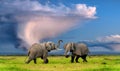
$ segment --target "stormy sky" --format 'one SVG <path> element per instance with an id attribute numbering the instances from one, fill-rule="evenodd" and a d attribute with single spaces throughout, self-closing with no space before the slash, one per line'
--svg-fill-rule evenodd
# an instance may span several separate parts
<path id="1" fill-rule="evenodd" d="M 77 1 L 79 2 L 75 2 L 72 0 L 63 0 L 54 2 L 54 0 L 44 0 L 46 1 L 40 0 L 1 0 L 0 3 L 0 43 L 2 47 L 0 48 L 4 49 L 4 47 L 9 48 L 24 48 L 28 49 L 33 43 L 37 43 L 42 42 L 45 40 L 55 41 L 57 39 L 62 39 L 66 42 L 72 41 L 76 42 L 82 40 L 87 40 L 91 41 L 91 40 L 96 40 L 102 42 L 120 42 L 120 37 L 119 33 L 114 34 L 110 35 L 105 34 L 104 32 L 99 30 L 101 29 L 92 27 L 92 29 L 90 29 L 92 24 L 90 23 L 95 23 L 99 25 L 99 24 L 95 22 L 101 18 L 101 16 L 99 13 L 99 6 L 96 1 L 95 5 L 92 1 L 90 3 Z M 103 34 L 98 36 L 99 32 L 98 34 L 99 31 L 104 33 Z M 92 34 L 94 37 L 95 35 L 97 36 L 93 38 L 93 36 L 91 39 Z M 116 46 L 117 49 L 119 49 L 119 46 Z M 98 30 L 97 33 L 96 30 L 97 30 Z M 9 49 L 8 49 L 8 50 L 12 51 Z M 88 25 L 91 24 L 90 26 Z M 102 35 L 104 34 L 105 36 Z M 97 10 L 98 8 L 98 12 Z"/>
<path id="2" fill-rule="evenodd" d="M 61 34 L 61 33 L 65 32 L 71 28 L 75 27 L 77 25 L 82 24 L 79 22 L 85 21 L 83 20 L 94 19 L 95 17 L 96 11 L 96 7 L 87 6 L 86 4 L 77 4 L 73 5 L 73 8 L 68 7 L 62 4 L 58 5 L 60 6 L 45 4 L 47 5 L 43 5 L 38 1 L 24 0 L 20 0 L 6 1 L 4 0 L 0 2 L 1 8 L 1 22 L 2 22 L 6 24 L 7 22 L 8 26 L 5 26 L 6 28 L 9 27 L 11 28 L 10 31 L 13 30 L 12 32 L 17 35 L 14 36 L 20 39 L 26 43 L 26 45 L 32 45 L 34 43 L 38 43 L 42 40 L 46 38 L 56 37 L 56 36 Z M 7 35 L 8 32 L 4 32 L 2 36 Z M 17 28 L 12 27 L 14 26 L 15 24 Z M 12 24 L 13 26 L 10 25 Z M 16 30 L 18 31 L 13 31 Z M 8 29 L 7 31 L 9 31 Z M 1 32 L 2 34 L 2 31 Z M 11 36 L 11 33 L 10 34 Z"/>

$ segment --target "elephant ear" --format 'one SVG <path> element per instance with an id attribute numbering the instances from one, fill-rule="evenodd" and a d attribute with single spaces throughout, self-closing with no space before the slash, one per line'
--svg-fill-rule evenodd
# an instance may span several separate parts
<path id="1" fill-rule="evenodd" d="M 71 50 L 74 51 L 75 51 L 75 43 L 72 42 L 71 45 Z"/>
<path id="2" fill-rule="evenodd" d="M 57 45 L 56 47 L 55 43 L 51 42 L 51 49 L 53 50 L 57 49 Z"/>
<path id="3" fill-rule="evenodd" d="M 55 43 L 51 42 L 47 42 L 51 48 L 51 50 L 53 50 L 57 49 L 57 46 L 55 46 Z"/>
<path id="4" fill-rule="evenodd" d="M 57 47 L 53 42 L 52 47 L 53 51 L 55 49 L 57 49 Z"/>
<path id="5" fill-rule="evenodd" d="M 49 53 L 51 49 L 51 45 L 49 43 L 45 43 L 45 47 L 48 51 Z"/>

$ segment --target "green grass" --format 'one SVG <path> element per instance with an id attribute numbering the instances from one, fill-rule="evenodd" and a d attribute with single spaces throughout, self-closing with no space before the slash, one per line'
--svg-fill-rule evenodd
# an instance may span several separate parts
<path id="1" fill-rule="evenodd" d="M 81 63 L 70 63 L 70 58 L 66 58 L 63 56 L 50 56 L 48 57 L 49 61 L 49 63 L 48 64 L 44 64 L 43 62 L 44 61 L 39 58 L 37 60 L 37 64 L 34 64 L 33 61 L 29 64 L 25 64 L 24 61 L 26 57 L 27 56 L 0 56 L 0 71 L 120 71 L 120 57 L 119 55 L 117 56 L 93 56 L 87 57 L 88 62 L 86 63 L 82 62 L 82 59 L 79 59 L 79 62 Z"/>

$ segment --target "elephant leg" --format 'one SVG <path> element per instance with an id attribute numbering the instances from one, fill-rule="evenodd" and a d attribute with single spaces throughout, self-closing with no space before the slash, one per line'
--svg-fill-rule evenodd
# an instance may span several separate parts
<path id="1" fill-rule="evenodd" d="M 35 56 L 31 54 L 30 53 L 28 60 L 24 63 L 28 64 L 33 60 L 35 59 Z"/>
<path id="2" fill-rule="evenodd" d="M 84 55 L 80 57 L 83 59 L 83 62 L 87 62 L 86 57 L 88 55 Z"/>
<path id="3" fill-rule="evenodd" d="M 43 56 L 41 56 L 41 59 L 43 59 Z"/>
<path id="4" fill-rule="evenodd" d="M 44 63 L 47 64 L 49 62 L 47 58 L 48 54 L 48 52 L 44 52 L 43 57 Z"/>
<path id="5" fill-rule="evenodd" d="M 71 58 L 71 63 L 75 62 L 74 61 L 75 55 L 72 55 Z"/>
<path id="6" fill-rule="evenodd" d="M 48 58 L 44 59 L 44 63 L 46 64 L 50 61 L 47 59 Z"/>
<path id="7" fill-rule="evenodd" d="M 77 63 L 79 63 L 78 58 L 79 60 L 79 57 L 81 56 L 77 55 L 75 60 L 76 60 Z"/>
<path id="8" fill-rule="evenodd" d="M 36 57 L 34 60 L 35 65 L 37 62 L 36 61 Z"/>

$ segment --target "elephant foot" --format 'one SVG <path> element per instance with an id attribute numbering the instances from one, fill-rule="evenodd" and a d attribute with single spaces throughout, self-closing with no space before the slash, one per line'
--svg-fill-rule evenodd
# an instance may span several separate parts
<path id="1" fill-rule="evenodd" d="M 74 60 L 72 58 L 71 63 L 74 63 Z"/>
<path id="2" fill-rule="evenodd" d="M 70 56 L 68 55 L 64 56 L 67 58 Z"/>
<path id="3" fill-rule="evenodd" d="M 71 61 L 71 63 L 74 63 L 74 61 Z"/>
<path id="4" fill-rule="evenodd" d="M 37 64 L 36 59 L 34 59 L 34 64 Z"/>
<path id="5" fill-rule="evenodd" d="M 87 62 L 87 60 L 83 60 L 83 62 Z"/>
<path id="6" fill-rule="evenodd" d="M 48 62 L 44 62 L 44 64 L 48 64 Z"/>
<path id="7" fill-rule="evenodd" d="M 73 63 L 75 62 L 70 62 Z"/>
<path id="8" fill-rule="evenodd" d="M 29 64 L 31 60 L 29 58 L 29 60 L 24 63 Z"/>
<path id="9" fill-rule="evenodd" d="M 43 59 L 43 56 L 41 56 L 41 59 Z"/>
<path id="10" fill-rule="evenodd" d="M 44 62 L 46 64 L 49 62 L 47 58 Z"/>
<path id="11" fill-rule="evenodd" d="M 29 62 L 25 62 L 25 64 L 29 64 Z"/>
<path id="12" fill-rule="evenodd" d="M 78 57 L 76 57 L 76 61 L 75 59 L 76 63 L 79 63 L 78 59 L 80 58 Z"/>
<path id="13" fill-rule="evenodd" d="M 76 61 L 76 63 L 81 63 L 78 61 Z"/>
<path id="14" fill-rule="evenodd" d="M 77 58 L 76 63 L 80 63 Z"/>

